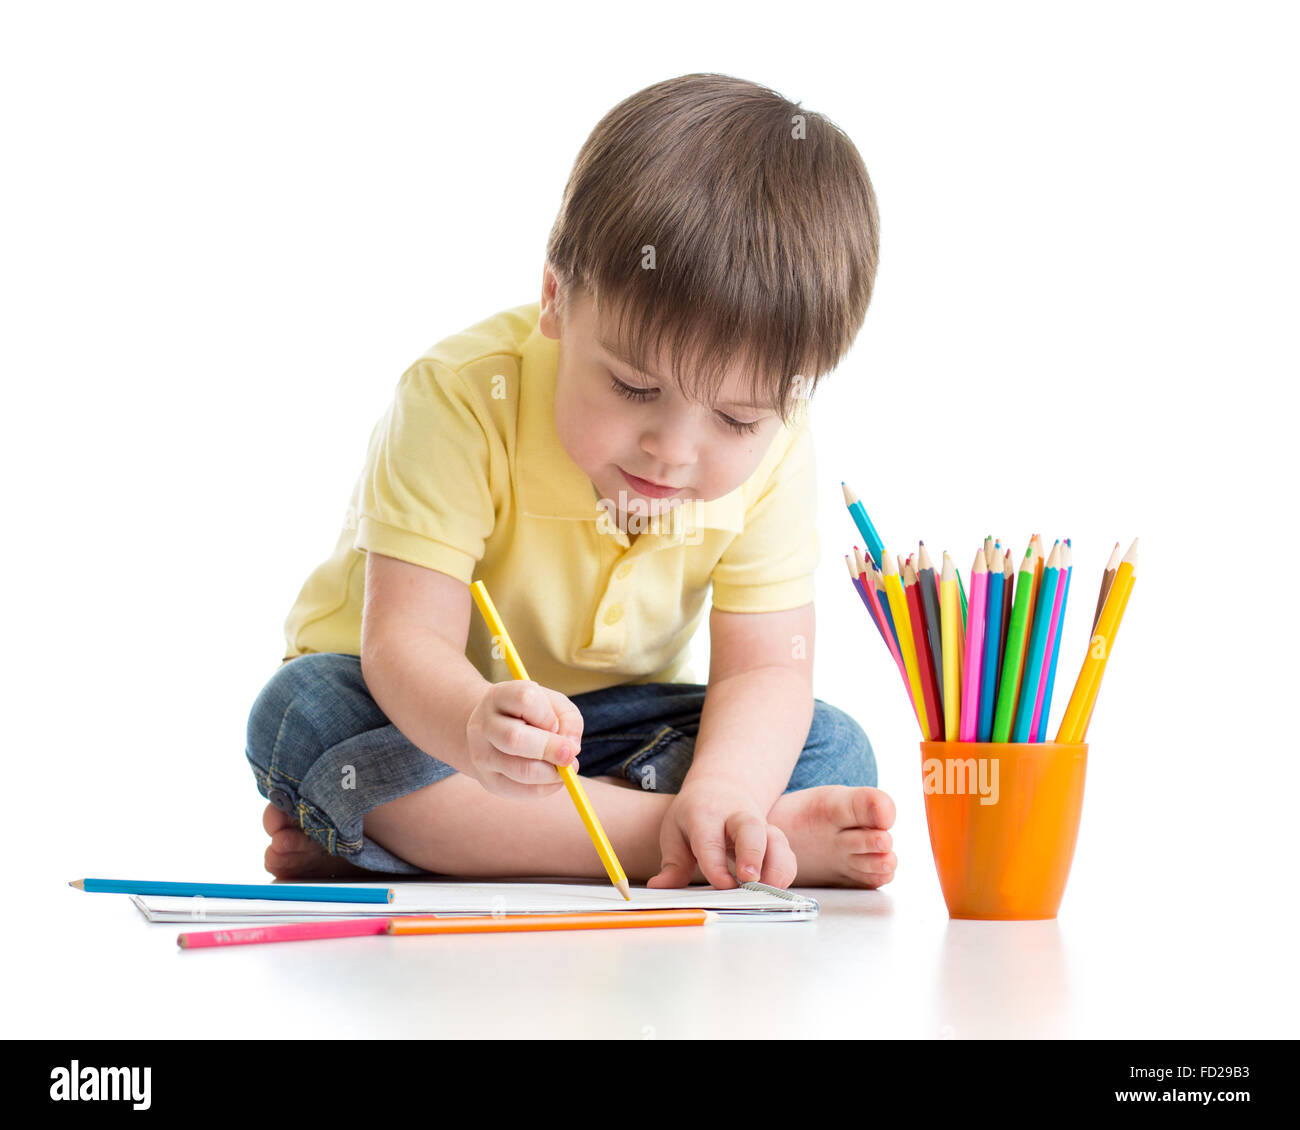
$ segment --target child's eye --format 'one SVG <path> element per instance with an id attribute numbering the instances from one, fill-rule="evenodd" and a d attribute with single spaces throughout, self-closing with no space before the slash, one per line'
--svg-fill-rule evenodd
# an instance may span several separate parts
<path id="1" fill-rule="evenodd" d="M 641 401 L 651 398 L 656 390 L 641 389 L 630 386 L 619 380 L 611 375 L 612 387 L 616 392 L 630 400 Z"/>
<path id="2" fill-rule="evenodd" d="M 732 430 L 738 433 L 751 434 L 755 432 L 759 425 L 759 421 L 746 422 L 738 421 L 720 412 L 717 414 L 725 424 Z"/>
<path id="3" fill-rule="evenodd" d="M 616 393 L 632 401 L 644 401 L 654 396 L 658 390 L 637 388 L 629 385 L 610 374 L 611 386 Z M 736 420 L 721 412 L 717 412 L 718 418 L 732 431 L 742 434 L 752 434 L 757 431 L 760 421 L 744 422 Z"/>

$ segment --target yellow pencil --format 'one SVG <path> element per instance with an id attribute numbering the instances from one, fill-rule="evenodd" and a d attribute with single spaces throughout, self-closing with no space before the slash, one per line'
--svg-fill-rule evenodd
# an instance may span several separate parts
<path id="1" fill-rule="evenodd" d="M 626 899 L 630 901 L 630 885 L 611 844 L 572 766 L 566 765 L 557 770 L 594 845 L 611 882 Z M 491 632 L 499 638 L 510 673 L 518 680 L 528 680 L 529 677 L 482 581 L 474 581 L 471 587 L 472 595 Z"/>
<path id="2" fill-rule="evenodd" d="M 920 681 L 918 662 L 906 596 L 903 591 L 895 559 L 882 552 L 882 560 L 885 587 L 918 719 L 923 737 L 927 737 L 930 732 Z"/>
<path id="3" fill-rule="evenodd" d="M 1135 582 L 1138 542 L 1136 537 L 1117 571 L 1095 630 L 1091 638 L 1085 659 L 1058 731 L 1056 742 L 1076 743 L 1084 740 L 1094 704 L 1110 653 L 1130 594 Z"/>
<path id="4" fill-rule="evenodd" d="M 960 726 L 961 665 L 961 613 L 955 568 L 948 553 L 944 552 L 940 585 L 941 595 L 941 625 L 943 660 L 944 700 L 944 732 L 946 742 L 958 741 Z"/>

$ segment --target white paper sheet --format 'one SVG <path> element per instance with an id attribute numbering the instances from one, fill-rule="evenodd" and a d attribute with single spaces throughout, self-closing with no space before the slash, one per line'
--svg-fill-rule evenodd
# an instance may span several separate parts
<path id="1" fill-rule="evenodd" d="M 815 917 L 820 910 L 817 901 L 806 896 L 752 882 L 727 891 L 702 886 L 674 889 L 631 888 L 632 902 L 627 901 L 609 884 L 580 884 L 523 882 L 398 882 L 305 884 L 324 887 L 353 886 L 395 890 L 393 903 L 353 903 L 131 895 L 132 900 L 150 922 L 171 923 L 238 922 L 252 920 L 262 923 L 422 914 L 470 915 L 618 911 L 633 913 L 641 909 L 698 908 L 718 911 L 730 918 L 759 918 L 771 921 L 796 921 Z"/>

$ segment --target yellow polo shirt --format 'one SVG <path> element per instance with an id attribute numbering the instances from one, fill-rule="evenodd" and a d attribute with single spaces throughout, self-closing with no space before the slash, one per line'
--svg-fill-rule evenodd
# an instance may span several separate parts
<path id="1" fill-rule="evenodd" d="M 815 523 L 815 471 L 807 401 L 776 436 L 752 476 L 734 491 L 713 501 L 687 500 L 659 525 L 629 538 L 598 504 L 596 487 L 561 447 L 553 420 L 558 344 L 538 329 L 538 302 L 499 313 L 431 347 L 400 379 L 393 402 L 376 425 L 334 551 L 306 580 L 286 620 L 287 660 L 311 651 L 359 654 L 366 552 L 370 550 L 448 574 L 464 582 L 484 581 L 532 679 L 569 696 L 623 683 L 698 682 L 688 665 L 690 640 L 704 616 L 707 596 L 722 611 L 756 613 L 793 609 L 814 600 L 813 576 L 820 550 Z M 465 655 L 489 681 L 510 679 L 504 660 L 493 658 L 488 628 L 474 610 Z"/>

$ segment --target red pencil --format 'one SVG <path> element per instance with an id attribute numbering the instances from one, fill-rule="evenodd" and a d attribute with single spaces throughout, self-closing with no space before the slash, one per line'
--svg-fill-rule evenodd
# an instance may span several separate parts
<path id="1" fill-rule="evenodd" d="M 177 938 L 180 948 L 199 948 L 246 944 L 385 934 L 390 918 L 377 916 L 373 918 L 285 924 L 239 929 L 181 933 Z"/>
<path id="2" fill-rule="evenodd" d="M 927 737 L 930 741 L 942 741 L 944 733 L 943 717 L 935 687 L 930 649 L 926 639 L 925 622 L 921 608 L 918 576 L 912 565 L 907 564 L 904 576 L 904 584 L 912 627 L 927 720 L 930 724 L 931 732 Z"/>

